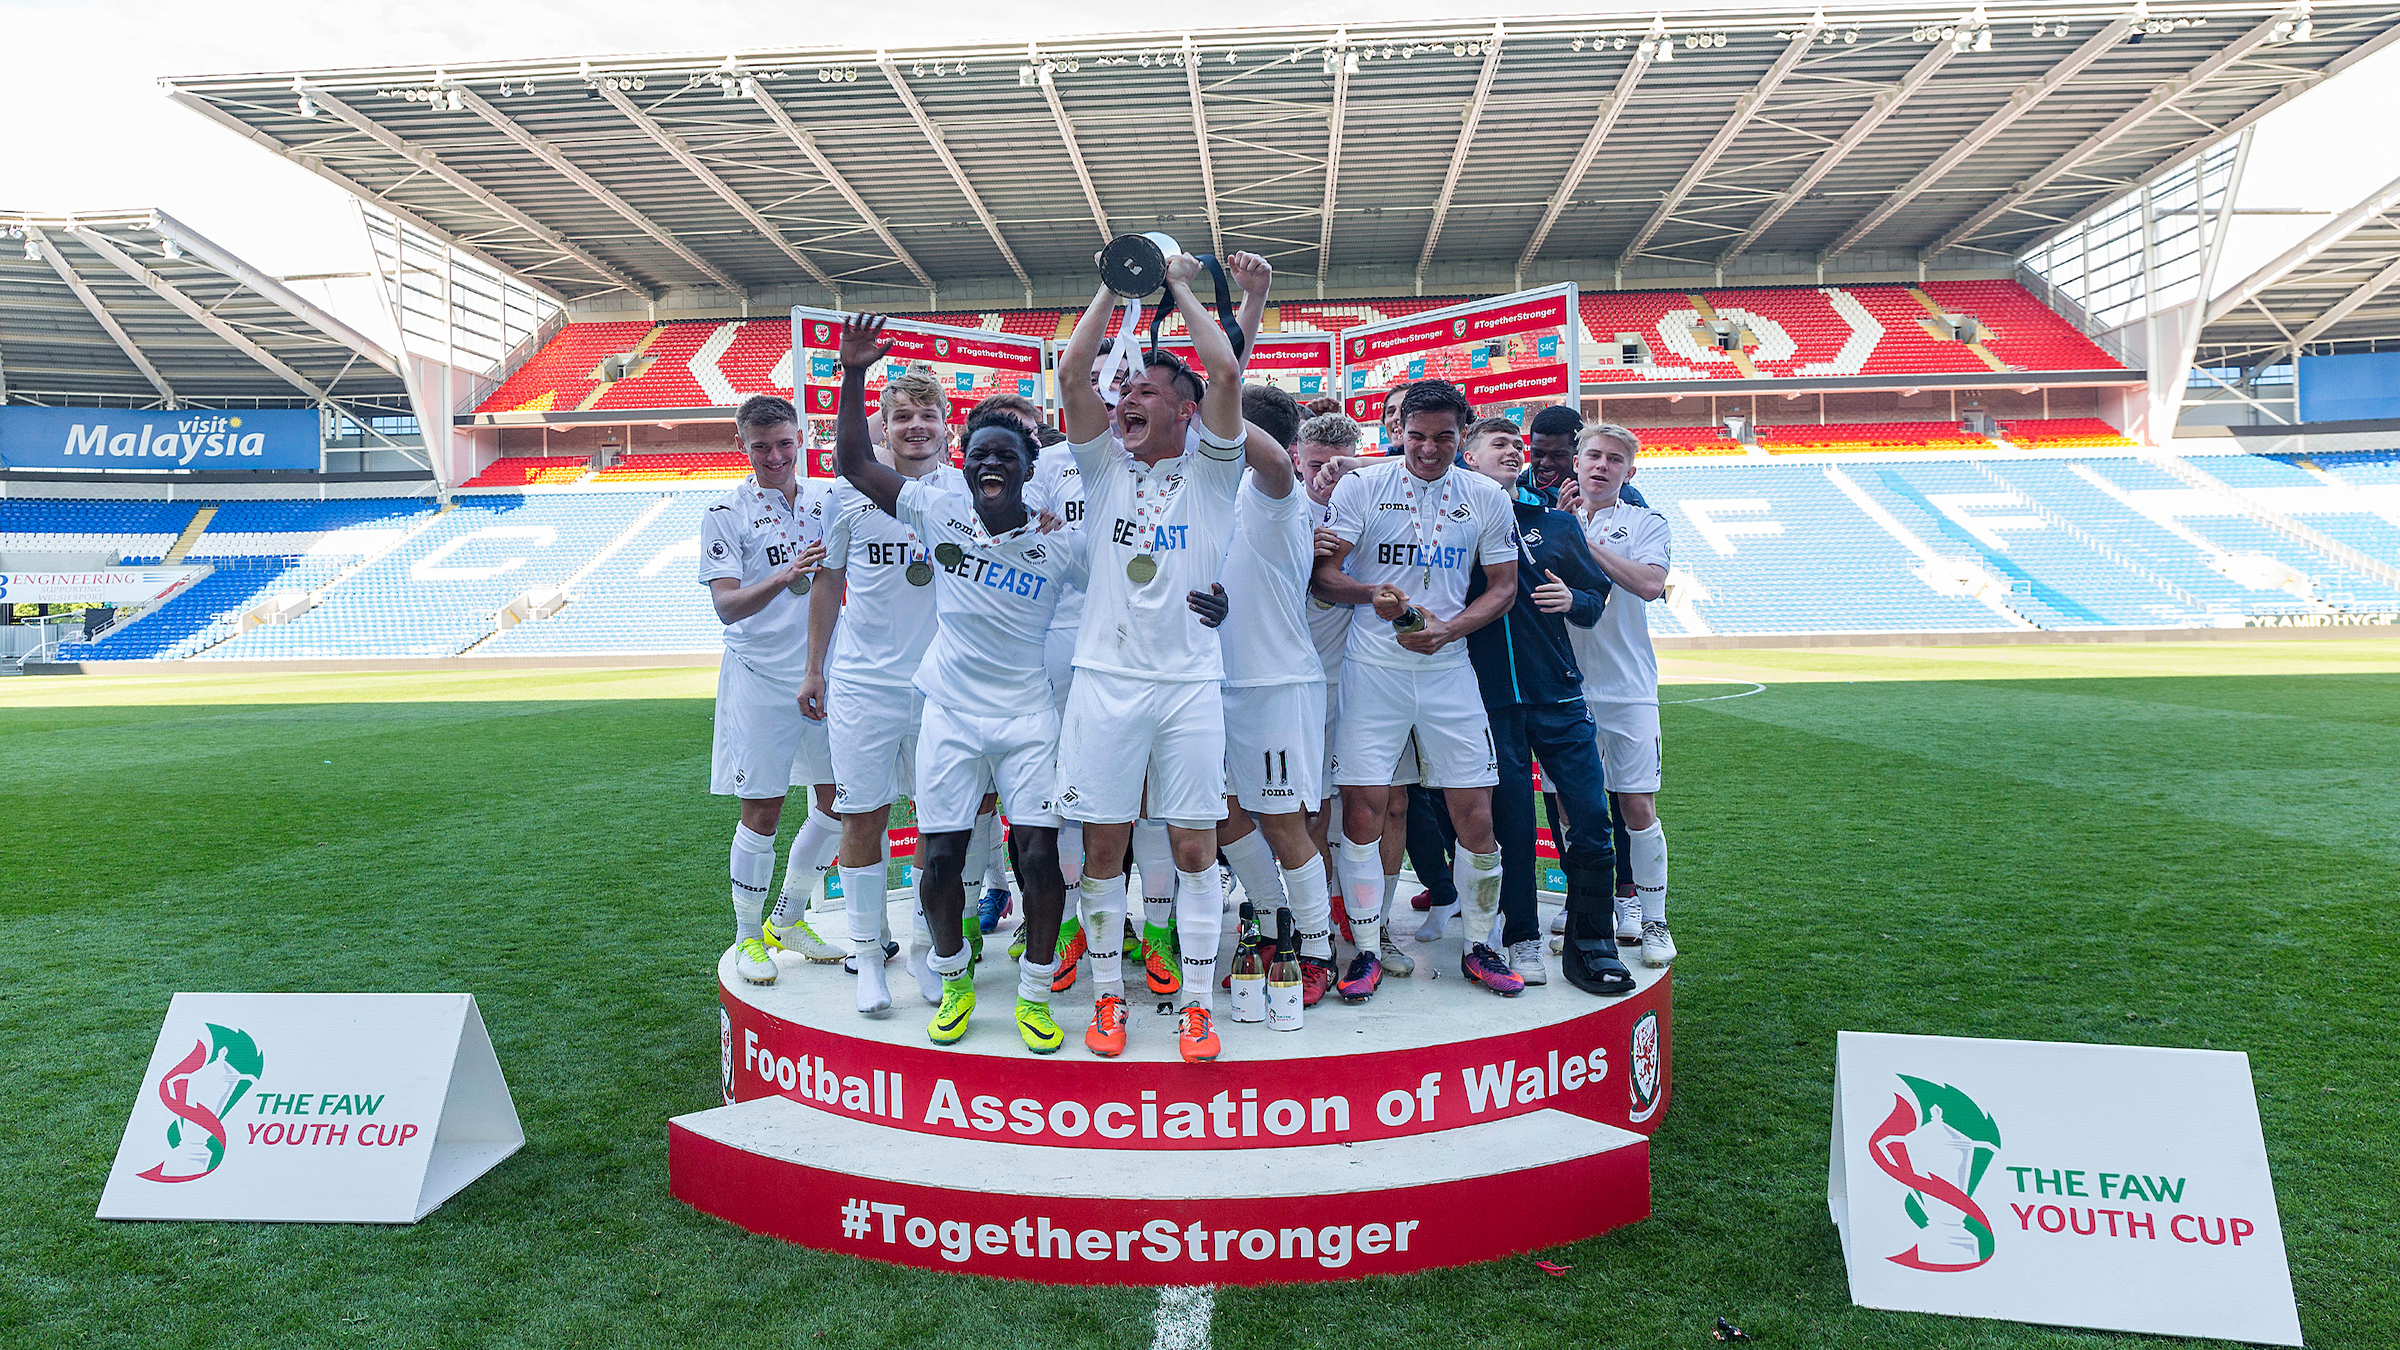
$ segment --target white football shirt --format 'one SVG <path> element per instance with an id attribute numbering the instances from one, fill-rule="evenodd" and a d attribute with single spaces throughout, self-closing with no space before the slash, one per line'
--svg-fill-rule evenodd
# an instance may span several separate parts
<path id="1" fill-rule="evenodd" d="M 1039 532 L 1037 520 L 996 537 L 985 533 L 967 491 L 919 479 L 904 485 L 895 503 L 898 516 L 933 551 L 939 626 L 914 676 L 915 685 L 927 698 L 964 714 L 1009 718 L 1050 710 L 1055 706 L 1044 663 L 1046 636 L 1066 587 L 1085 578 L 1086 540 L 1080 531 Z M 954 546 L 956 561 L 944 562 Z"/>
<path id="2" fill-rule="evenodd" d="M 1325 679 L 1330 686 L 1338 683 L 1340 665 L 1347 645 L 1353 614 L 1352 606 L 1329 604 L 1312 596 L 1305 601 L 1305 612 L 1312 639 Z M 1311 499 L 1311 569 L 1314 564 L 1313 528 L 1329 526 L 1332 518 L 1330 502 L 1319 506 Z"/>
<path id="3" fill-rule="evenodd" d="M 1657 703 L 1657 662 L 1647 623 L 1647 603 L 1619 586 L 1611 588 L 1599 622 L 1589 630 L 1567 625 L 1570 642 L 1582 674 L 1585 700 L 1600 703 Z M 1668 520 L 1657 510 L 1621 502 L 1581 518 L 1586 540 L 1644 564 L 1671 568 L 1671 530 Z"/>
<path id="4" fill-rule="evenodd" d="M 1224 685 L 1235 687 L 1321 682 L 1325 678 L 1305 612 L 1307 587 L 1313 564 L 1314 504 L 1296 482 L 1280 500 L 1264 495 L 1252 473 L 1245 475 L 1237 499 L 1236 523 L 1221 577 L 1229 603 L 1228 616 L 1218 629 L 1224 660 Z"/>
<path id="5" fill-rule="evenodd" d="M 935 631 L 936 611 L 931 601 L 931 556 L 907 525 L 887 514 L 844 481 L 833 489 L 826 532 L 826 569 L 840 569 L 848 576 L 845 604 L 833 636 L 826 669 L 827 679 L 899 688 L 909 688 Z M 962 472 L 944 463 L 921 479 L 943 489 L 966 490 Z M 913 585 L 906 579 L 910 564 L 924 564 L 925 586 Z"/>
<path id="6" fill-rule="evenodd" d="M 1235 497 L 1244 468 L 1242 448 L 1207 445 L 1145 467 L 1111 434 L 1072 447 L 1084 485 L 1091 570 L 1073 663 L 1076 667 L 1167 682 L 1220 681 L 1224 665 L 1218 638 L 1189 608 L 1186 593 L 1216 584 L 1232 531 Z M 1147 582 L 1134 582 L 1125 569 L 1132 560 L 1147 555 L 1158 569 Z"/>
<path id="7" fill-rule="evenodd" d="M 704 511 L 698 579 L 704 587 L 717 578 L 732 578 L 746 587 L 764 580 L 824 534 L 830 499 L 826 484 L 802 479 L 791 503 L 778 491 L 761 488 L 748 476 L 721 501 Z M 807 598 L 780 591 L 758 613 L 723 628 L 725 649 L 759 675 L 797 688 L 805 674 L 807 655 Z"/>
<path id="8" fill-rule="evenodd" d="M 1068 529 L 1081 533 L 1085 519 L 1085 504 L 1081 472 L 1073 453 L 1063 442 L 1043 449 L 1037 460 L 1034 476 L 1023 494 L 1029 510 L 1048 512 L 1064 522 Z M 1065 587 L 1052 620 L 1052 628 L 1073 629 L 1080 625 L 1084 601 L 1082 585 L 1062 583 Z"/>
<path id="9" fill-rule="evenodd" d="M 1334 490 L 1332 531 L 1354 546 L 1343 564 L 1348 575 L 1369 586 L 1391 584 L 1445 620 L 1462 613 L 1474 565 L 1514 562 L 1519 554 L 1513 512 L 1507 495 L 1493 480 L 1454 465 L 1439 479 L 1428 483 L 1409 472 L 1405 459 L 1397 457 L 1346 474 Z M 1369 605 L 1355 607 L 1345 659 L 1398 669 L 1437 669 L 1469 665 L 1467 643 L 1458 640 L 1429 656 L 1401 648 L 1393 623 L 1379 618 Z"/>

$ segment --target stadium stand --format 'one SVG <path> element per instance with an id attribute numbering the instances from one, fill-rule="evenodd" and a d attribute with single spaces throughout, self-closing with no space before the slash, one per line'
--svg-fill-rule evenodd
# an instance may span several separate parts
<path id="1" fill-rule="evenodd" d="M 2012 444 L 2031 449 L 2132 448 L 2136 443 L 2106 422 L 2096 418 L 2033 419 L 2010 418 L 2000 420 L 2001 437 Z"/>
<path id="2" fill-rule="evenodd" d="M 1991 451 L 1994 447 L 1988 439 L 1961 431 L 1958 424 L 1943 422 L 1880 422 L 1870 423 L 1783 424 L 1757 427 L 1758 440 L 1771 453 L 1849 453 L 1937 449 Z"/>
<path id="3" fill-rule="evenodd" d="M 702 587 L 697 583 L 702 513 L 722 497 L 718 491 L 683 491 L 670 494 L 667 509 L 625 538 L 577 583 L 566 606 L 549 617 L 510 628 L 476 647 L 469 655 L 483 657 L 543 654 L 579 655 L 714 650 L 722 645 L 722 629 Z"/>
<path id="4" fill-rule="evenodd" d="M 468 488 L 519 488 L 537 485 L 559 485 L 579 481 L 589 469 L 589 458 L 585 456 L 503 456 L 462 486 Z"/>
<path id="5" fill-rule="evenodd" d="M 1727 436 L 1723 428 L 1714 425 L 1698 427 L 1629 427 L 1641 441 L 1643 458 L 1680 458 L 1746 454 L 1746 447 Z"/>
<path id="6" fill-rule="evenodd" d="M 568 324 L 478 405 L 486 411 L 550 411 L 575 409 L 600 385 L 598 366 L 603 358 L 624 353 L 643 340 L 655 327 L 648 322 L 607 321 Z"/>
<path id="7" fill-rule="evenodd" d="M 672 481 L 688 479 L 738 479 L 750 472 L 747 456 L 736 452 L 684 452 L 680 453 L 638 453 L 625 455 L 615 464 L 594 474 L 593 482 Z"/>
<path id="8" fill-rule="evenodd" d="M 12 497 L 0 500 L 0 552 L 87 554 L 113 553 L 124 559 L 139 557 L 156 558 L 166 553 L 196 514 L 202 503 L 93 500 L 54 500 Z"/>

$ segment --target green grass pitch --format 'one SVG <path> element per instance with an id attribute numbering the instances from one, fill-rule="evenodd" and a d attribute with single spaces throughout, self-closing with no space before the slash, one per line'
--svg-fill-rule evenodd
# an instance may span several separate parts
<path id="1" fill-rule="evenodd" d="M 725 874 L 732 810 L 704 792 L 713 675 L 703 670 L 261 676 L 212 669 L 189 675 L 0 681 L 0 1345 L 741 1345 L 1147 1347 L 1152 1290 L 1058 1290 L 906 1271 L 784 1247 L 687 1210 L 666 1194 L 665 1119 L 717 1101 L 712 961 L 729 937 Z M 2058 1347 L 2130 1343 L 2123 1337 L 1852 1309 L 1823 1199 L 1834 1033 L 1841 1028 L 2243 1049 L 2253 1064 L 2304 1327 L 2313 1346 L 2400 1343 L 2400 1247 L 2392 1221 L 2400 949 L 2400 641 L 1695 653 L 1671 657 L 1665 721 L 1678 971 L 1675 1104 L 1654 1144 L 1656 1217 L 1560 1254 L 1574 1272 L 1551 1280 L 1523 1259 L 1415 1278 L 1219 1293 L 1215 1346 L 1698 1346 L 1721 1313 L 1771 1347 Z M 525 1121 L 527 1148 L 414 1228 L 102 1223 L 90 1217 L 169 995 L 176 990 L 471 990 L 478 998 Z M 1492 1206 L 1554 1203 L 1495 1183 Z"/>

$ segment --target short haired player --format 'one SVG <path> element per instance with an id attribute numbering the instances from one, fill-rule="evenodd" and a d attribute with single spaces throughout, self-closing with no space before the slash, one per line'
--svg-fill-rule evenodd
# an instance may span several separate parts
<path id="1" fill-rule="evenodd" d="M 711 793 L 740 798 L 740 815 L 730 855 L 732 901 L 736 916 L 735 972 L 750 983 L 772 984 L 778 972 L 766 939 L 766 897 L 775 867 L 774 840 L 790 787 L 815 787 L 821 806 L 829 802 L 832 776 L 824 727 L 803 715 L 798 694 L 809 654 L 804 600 L 822 559 L 826 492 L 803 481 L 798 471 L 803 449 L 799 418 L 789 401 L 762 394 L 746 400 L 737 412 L 736 431 L 753 472 L 702 516 L 700 582 L 707 586 L 724 634 L 712 751 Z M 804 858 L 796 841 L 789 869 L 812 878 L 819 864 Z M 787 876 L 786 897 L 797 893 Z"/>
<path id="2" fill-rule="evenodd" d="M 1473 417 L 1463 392 L 1446 381 L 1428 380 L 1412 385 L 1402 401 L 1400 455 L 1345 475 L 1332 495 L 1334 547 L 1316 557 L 1312 592 L 1331 603 L 1373 607 L 1355 613 L 1341 674 L 1341 716 L 1336 730 L 1335 779 L 1343 791 L 1343 832 L 1339 855 L 1345 904 L 1357 952 L 1336 990 L 1350 1002 L 1371 998 L 1380 982 L 1383 872 L 1379 852 L 1394 767 L 1413 734 L 1428 788 L 1443 790 L 1460 845 L 1452 873 L 1474 936 L 1489 928 L 1500 902 L 1501 864 L 1490 811 L 1497 767 L 1484 708 L 1463 638 L 1504 614 L 1516 594 L 1518 545 L 1508 498 L 1495 483 L 1455 464 L 1460 439 Z M 1480 563 L 1487 589 L 1470 602 L 1467 597 L 1469 574 Z"/>
<path id="3" fill-rule="evenodd" d="M 837 467 L 851 487 L 929 546 L 939 627 L 911 678 L 924 699 L 914 798 L 925 851 L 920 887 L 934 945 L 929 967 L 942 979 L 942 998 L 928 1032 L 941 1045 L 962 1039 L 975 1004 L 962 879 L 980 802 L 996 789 L 1020 841 L 1026 946 L 1020 959 L 1015 1021 L 1024 1044 L 1036 1053 L 1054 1053 L 1064 1041 L 1048 1006 L 1064 892 L 1056 854 L 1055 770 L 1058 724 L 1043 664 L 1043 643 L 1063 581 L 1082 574 L 1084 549 L 1079 533 L 1044 534 L 1021 496 L 1037 450 L 1030 434 L 1016 420 L 1000 415 L 969 425 L 963 477 L 905 476 L 875 460 L 867 443 L 863 411 L 865 371 L 889 352 L 881 315 L 853 315 L 845 323 L 839 351 L 844 374 L 836 437 Z M 881 975 L 861 959 L 861 988 Z"/>
<path id="4" fill-rule="evenodd" d="M 1189 289 L 1198 262 L 1179 254 L 1168 263 L 1168 288 L 1206 368 L 1222 374 L 1206 383 L 1167 353 L 1150 353 L 1111 411 L 1098 391 L 1076 378 L 1059 382 L 1065 424 L 1084 488 L 1092 559 L 1060 752 L 1060 813 L 1085 825 L 1085 863 L 1079 896 L 1097 996 L 1087 1047 L 1104 1056 L 1121 1052 L 1124 1041 L 1120 932 L 1125 908 L 1124 858 L 1134 819 L 1145 813 L 1168 822 L 1177 884 L 1175 912 L 1182 939 L 1178 1049 L 1189 1062 L 1215 1059 L 1221 1050 L 1209 1009 L 1222 921 L 1222 887 L 1213 862 L 1216 826 L 1225 813 L 1221 646 L 1187 598 L 1214 588 L 1229 540 L 1245 461 L 1267 489 L 1291 480 L 1291 460 L 1284 448 L 1246 434 L 1240 413 L 1239 362 L 1230 340 Z M 1102 286 L 1073 330 L 1059 365 L 1081 371 L 1092 360 L 1117 298 Z M 1196 418 L 1199 441 L 1186 448 Z"/>
<path id="5" fill-rule="evenodd" d="M 1643 964 L 1661 968 L 1672 963 L 1677 950 L 1666 920 L 1667 850 L 1654 802 L 1662 776 L 1662 742 L 1658 709 L 1656 657 L 1647 626 L 1646 603 L 1663 597 L 1671 563 L 1671 530 L 1662 513 L 1626 499 L 1625 488 L 1635 472 L 1640 439 L 1624 427 L 1603 423 L 1587 428 L 1580 438 L 1578 460 L 1582 502 L 1578 514 L 1591 554 L 1615 587 L 1598 624 L 1589 630 L 1570 630 L 1604 761 L 1606 785 L 1623 827 L 1637 904 L 1618 903 L 1617 935 L 1621 944 L 1639 939 Z"/>

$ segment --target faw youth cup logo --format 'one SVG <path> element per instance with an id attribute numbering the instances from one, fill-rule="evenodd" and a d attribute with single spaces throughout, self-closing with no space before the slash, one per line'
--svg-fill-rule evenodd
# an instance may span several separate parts
<path id="1" fill-rule="evenodd" d="M 1661 1068 L 1658 1016 L 1655 1009 L 1643 1012 L 1631 1031 L 1628 1082 L 1633 1108 L 1628 1118 L 1636 1123 L 1648 1119 L 1658 1109 Z"/>
<path id="2" fill-rule="evenodd" d="M 187 1182 L 206 1176 L 223 1164 L 230 1139 L 223 1119 L 263 1074 L 263 1055 L 247 1032 L 207 1023 L 208 1040 L 197 1040 L 189 1053 L 162 1076 L 157 1091 L 160 1100 L 176 1118 L 165 1131 L 169 1156 L 139 1175 L 142 1179 L 165 1183 Z"/>
<path id="3" fill-rule="evenodd" d="M 1994 1226 L 1972 1196 L 2002 1144 L 1997 1124 L 1963 1090 L 1902 1074 L 1898 1076 L 1916 1100 L 1895 1093 L 1894 1108 L 1868 1141 L 1868 1153 L 1877 1168 L 1909 1190 L 1902 1207 L 1922 1234 L 1914 1247 L 1886 1259 L 1916 1270 L 1951 1273 L 1975 1269 L 1992 1259 L 1996 1245 Z"/>

